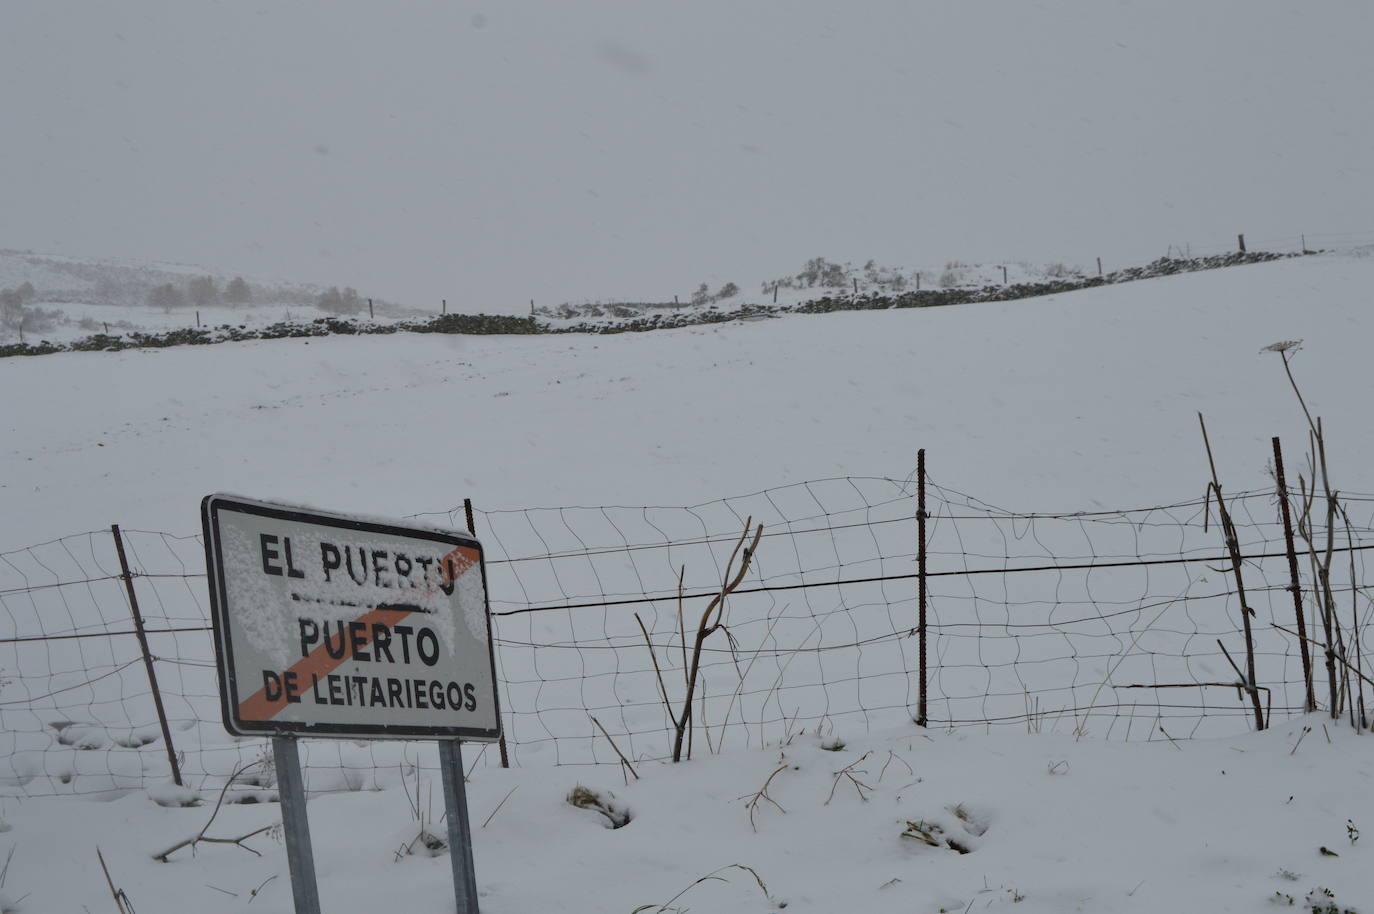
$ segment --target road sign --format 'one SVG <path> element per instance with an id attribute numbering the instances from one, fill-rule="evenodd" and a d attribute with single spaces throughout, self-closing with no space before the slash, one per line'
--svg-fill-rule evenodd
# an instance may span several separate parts
<path id="1" fill-rule="evenodd" d="M 371 520 L 224 495 L 210 495 L 201 504 L 225 728 L 234 734 L 353 738 L 427 738 L 491 741 L 501 734 L 482 547 L 471 535 L 400 522 Z"/>

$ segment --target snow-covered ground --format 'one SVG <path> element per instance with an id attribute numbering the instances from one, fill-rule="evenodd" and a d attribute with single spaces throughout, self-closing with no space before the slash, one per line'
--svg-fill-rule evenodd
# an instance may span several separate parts
<path id="1" fill-rule="evenodd" d="M 99 334 L 117 337 L 202 327 L 259 328 L 282 322 L 306 323 L 331 314 L 316 307 L 324 286 L 247 276 L 252 301 L 233 305 L 226 301 L 225 291 L 235 275 L 195 265 L 149 263 L 0 250 L 0 291 L 32 287 L 24 303 L 30 314 L 23 327 L 12 321 L 0 326 L 0 342 L 66 343 Z M 583 329 L 655 314 L 680 318 L 712 310 L 731 310 L 747 304 L 792 307 L 824 297 L 888 296 L 916 290 L 973 289 L 1080 279 L 1090 274 L 1084 268 L 1057 263 L 1038 266 L 1027 263 L 972 264 L 956 261 L 921 268 L 832 262 L 815 257 L 796 274 L 695 289 L 684 289 L 671 299 L 657 302 L 576 301 L 530 308 L 541 324 L 552 329 Z M 360 310 L 350 317 L 378 324 L 431 317 L 449 311 L 445 300 L 399 305 L 377 298 L 370 312 L 365 293 L 358 298 Z M 182 302 L 172 308 L 151 303 L 154 287 L 168 284 L 182 293 Z M 197 305 L 187 284 L 208 278 L 215 284 L 211 300 Z M 482 311 L 482 302 L 467 301 L 467 311 Z M 454 314 L 464 306 L 454 301 Z"/>
<path id="2" fill-rule="evenodd" d="M 1374 894 L 1369 838 L 1352 842 L 1347 822 L 1363 830 L 1374 820 L 1370 739 L 1315 717 L 1231 740 L 1112 745 L 1060 735 L 962 736 L 907 729 L 859 736 L 828 752 L 813 733 L 798 734 L 788 745 L 697 759 L 679 766 L 642 765 L 628 785 L 614 769 L 478 769 L 468 787 L 481 906 L 489 914 L 536 911 L 613 912 L 676 910 L 731 912 L 957 912 L 990 910 L 1032 914 L 1186 911 L 1266 911 L 1277 899 L 1286 911 L 1313 889 L 1328 888 L 1341 905 L 1367 912 Z M 4 891 L 26 912 L 113 910 L 95 850 L 140 912 L 291 911 L 282 842 L 265 833 L 245 842 L 263 857 L 231 845 L 203 845 L 158 863 L 150 856 L 196 834 L 211 816 L 216 790 L 204 789 L 200 807 L 163 808 L 141 791 L 104 803 L 68 798 L 6 804 L 3 843 L 17 848 Z M 401 790 L 415 791 L 415 778 L 395 768 L 378 774 L 379 788 L 317 795 L 308 804 L 323 911 L 329 912 L 451 912 L 454 902 L 447 856 L 397 855 L 421 830 Z M 279 821 L 276 804 L 225 806 L 208 835 L 236 838 Z M 578 785 L 610 795 L 632 815 L 628 826 L 611 830 L 598 812 L 568 806 L 564 799 Z M 441 793 L 431 771 L 422 775 L 421 810 L 443 835 Z M 972 852 L 964 854 L 905 836 L 911 822 L 936 827 Z M 774 806 L 764 799 L 751 814 L 748 801 L 766 784 Z M 751 866 L 767 887 L 766 895 L 746 871 L 721 867 Z M 725 881 L 691 885 L 713 871 Z"/>
<path id="3" fill-rule="evenodd" d="M 118 522 L 128 528 L 195 533 L 199 497 L 217 489 L 387 516 L 446 510 L 471 496 L 482 509 L 569 504 L 688 504 L 834 474 L 907 477 L 922 446 L 934 480 L 1019 511 L 1122 508 L 1198 497 L 1207 474 L 1195 413 L 1204 412 L 1227 491 L 1264 487 L 1270 435 L 1282 435 L 1298 465 L 1303 424 L 1277 356 L 1258 351 L 1278 339 L 1305 339 L 1294 366 L 1331 439 L 1332 476 L 1344 489 L 1372 488 L 1360 456 L 1374 448 L 1365 360 L 1374 257 L 1324 256 L 1159 279 L 1026 301 L 942 308 L 805 316 L 613 337 L 470 338 L 408 335 L 300 340 L 0 360 L 5 402 L 0 460 L 0 551 Z M 730 863 L 753 867 L 769 891 L 737 868 L 693 888 L 667 908 L 739 911 L 961 911 L 1008 905 L 1015 911 L 1253 910 L 1327 886 L 1340 904 L 1369 909 L 1374 887 L 1364 848 L 1346 829 L 1374 822 L 1368 738 L 1316 717 L 1285 719 L 1271 732 L 1211 740 L 1102 743 L 1098 735 L 932 732 L 835 726 L 844 748 L 826 752 L 814 732 L 673 767 L 647 762 L 628 786 L 615 768 L 476 768 L 469 790 L 484 911 L 629 911 L 666 902 L 698 878 Z M 209 805 L 166 809 L 141 789 L 121 796 L 3 800 L 0 855 L 16 849 L 2 891 L 25 912 L 111 908 L 95 846 L 140 911 L 290 910 L 283 849 L 267 833 L 247 842 L 266 856 L 213 844 L 157 864 L 150 856 L 196 832 L 209 816 L 218 784 L 193 785 Z M 394 767 L 317 794 L 309 804 L 326 911 L 447 910 L 448 860 L 394 855 L 417 829 Z M 562 800 L 576 784 L 614 792 L 634 818 L 617 831 Z M 211 834 L 236 836 L 277 821 L 274 804 L 233 805 L 221 812 Z M 908 822 L 936 823 L 974 850 L 966 856 L 902 836 Z M 785 762 L 770 786 L 751 827 L 745 801 Z"/>
<path id="4" fill-rule="evenodd" d="M 1369 488 L 1361 455 L 1374 449 L 1374 428 L 1363 420 L 1370 381 L 1363 367 L 1374 257 L 1325 256 L 1191 274 L 1031 300 L 942 308 L 803 316 L 621 336 L 478 337 L 419 335 L 295 340 L 0 360 L 4 389 L 27 392 L 6 403 L 0 456 L 0 548 L 24 545 L 113 522 L 145 529 L 193 532 L 199 496 L 218 488 L 384 515 L 446 510 L 470 496 L 483 509 L 572 504 L 690 504 L 792 482 L 838 475 L 908 476 L 924 446 L 932 479 L 1021 511 L 1144 506 L 1199 496 L 1207 476 L 1195 413 L 1206 413 L 1223 481 L 1233 491 L 1264 486 L 1270 435 L 1282 435 L 1297 459 L 1306 433 L 1277 356 L 1259 349 L 1280 339 L 1306 339 L 1293 367 L 1330 433 L 1333 477 L 1352 489 Z"/>

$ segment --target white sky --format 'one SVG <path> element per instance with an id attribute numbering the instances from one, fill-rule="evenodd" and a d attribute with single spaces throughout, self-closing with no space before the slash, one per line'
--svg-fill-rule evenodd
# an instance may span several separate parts
<path id="1" fill-rule="evenodd" d="M 819 3 L 706 0 L 680 4 L 541 0 L 522 4 L 127 1 L 119 3 L 5 3 L 0 16 L 0 247 L 84 255 L 170 260 L 335 285 L 414 304 L 513 312 L 540 303 L 607 297 L 666 299 L 703 281 L 753 283 L 796 270 L 808 256 L 930 267 L 949 259 L 1135 263 L 1161 255 L 1168 244 L 1229 245 L 1240 230 L 1253 240 L 1315 232 L 1374 232 L 1374 61 L 1371 6 L 1364 0 L 1306 5 L 1266 2 Z"/>

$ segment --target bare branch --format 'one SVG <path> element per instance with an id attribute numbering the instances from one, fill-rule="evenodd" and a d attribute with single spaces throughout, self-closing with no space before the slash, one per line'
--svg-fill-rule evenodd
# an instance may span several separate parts
<path id="1" fill-rule="evenodd" d="M 693 650 L 686 680 L 687 684 L 681 713 L 675 720 L 676 731 L 674 745 L 673 762 L 681 761 L 684 739 L 691 729 L 693 701 L 700 668 L 702 650 L 705 640 L 720 627 L 726 599 L 740 584 L 748 572 L 762 534 L 763 527 L 760 523 L 754 530 L 752 542 L 746 547 L 752 521 L 751 517 L 746 520 L 744 530 L 736 544 L 727 563 L 721 589 L 712 599 L 702 615 L 697 628 Z M 732 573 L 737 556 L 740 560 L 738 569 Z"/>
<path id="2" fill-rule="evenodd" d="M 830 793 L 824 805 L 829 805 L 832 800 L 842 778 L 846 778 L 855 789 L 859 796 L 860 800 L 866 802 L 867 798 L 865 791 L 872 792 L 873 788 L 860 780 L 855 776 L 855 772 L 867 775 L 866 771 L 856 767 L 871 755 L 871 750 L 860 757 L 834 774 L 834 779 Z"/>
<path id="3" fill-rule="evenodd" d="M 231 844 L 236 845 L 258 856 L 262 856 L 259 852 L 244 844 L 245 841 L 275 827 L 275 823 L 257 829 L 237 837 L 208 837 L 207 833 L 222 807 L 227 791 L 240 776 L 258 762 L 254 761 L 243 765 L 234 770 L 226 781 L 220 792 L 209 819 L 197 834 L 153 855 L 152 858 L 160 862 L 168 863 L 170 855 L 183 848 L 190 847 L 193 851 L 198 843 Z"/>
<path id="4" fill-rule="evenodd" d="M 133 904 L 124 890 L 115 887 L 102 853 L 97 846 L 97 856 L 119 914 L 134 914 Z"/>
<path id="5" fill-rule="evenodd" d="M 621 751 L 605 729 L 594 716 L 589 713 L 589 717 L 609 742 L 622 763 L 637 780 L 639 780 L 639 776 L 631 764 Z"/>
<path id="6" fill-rule="evenodd" d="M 791 766 L 783 763 L 769 775 L 760 789 L 751 795 L 747 794 L 737 798 L 741 800 L 748 799 L 746 806 L 748 810 L 751 829 L 756 832 L 755 813 L 761 801 L 766 801 L 785 814 L 786 810 L 767 793 L 773 779 L 780 773 L 786 770 Z"/>
<path id="7" fill-rule="evenodd" d="M 1342 657 L 1336 656 L 1335 661 L 1341 663 L 1348 669 L 1369 685 L 1374 686 L 1374 680 L 1363 673 L 1356 670 Z M 1272 627 L 1291 635 L 1297 637 L 1297 633 L 1285 627 L 1271 622 Z M 1322 643 L 1310 638 L 1306 639 L 1312 644 L 1317 646 L 1326 647 Z M 1329 651 L 1327 656 L 1332 656 Z"/>
<path id="8" fill-rule="evenodd" d="M 1248 604 L 1242 571 L 1242 557 L 1237 533 L 1224 499 L 1203 416 L 1199 411 L 1198 416 L 1212 478 L 1211 487 L 1217 498 L 1217 510 L 1231 564 L 1241 610 L 1241 615 L 1246 651 L 1246 670 L 1242 675 L 1237 667 L 1237 672 L 1241 677 L 1243 690 L 1251 697 L 1257 730 L 1265 730 L 1266 722 L 1263 707 L 1260 700 L 1256 677 L 1253 635 L 1250 617 L 1255 614 Z"/>
<path id="9" fill-rule="evenodd" d="M 510 790 L 483 823 L 481 828 L 485 828 L 489 824 L 510 797 L 520 785 L 517 785 Z"/>

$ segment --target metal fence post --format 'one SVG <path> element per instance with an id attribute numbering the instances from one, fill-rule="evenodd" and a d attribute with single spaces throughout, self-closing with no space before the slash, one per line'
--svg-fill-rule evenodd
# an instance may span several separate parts
<path id="1" fill-rule="evenodd" d="M 479 914 L 479 908 L 472 849 L 472 836 L 467 806 L 461 744 L 458 740 L 438 740 L 440 765 L 445 801 L 450 855 L 458 914 Z"/>
<path id="2" fill-rule="evenodd" d="M 471 498 L 464 498 L 465 515 L 468 532 L 475 537 L 474 509 Z M 504 728 L 501 728 L 501 732 L 498 742 L 499 753 L 502 769 L 510 767 Z"/>
<path id="3" fill-rule="evenodd" d="M 295 914 L 320 914 L 320 904 L 310 836 L 302 771 L 299 760 L 297 740 L 294 736 L 276 736 L 271 739 L 283 825 L 283 834 L 287 849 Z"/>
<path id="4" fill-rule="evenodd" d="M 917 466 L 918 584 L 919 603 L 918 616 L 919 658 L 919 680 L 917 726 L 926 727 L 928 722 L 927 703 L 927 569 L 926 542 L 925 455 L 925 450 L 919 448 Z"/>
<path id="5" fill-rule="evenodd" d="M 1279 437 L 1273 436 L 1272 441 L 1277 489 L 1283 523 L 1290 576 L 1290 590 L 1293 597 L 1304 678 L 1306 712 L 1316 711 L 1310 656 L 1301 596 L 1298 567 L 1293 535 L 1283 461 Z"/>
<path id="6" fill-rule="evenodd" d="M 172 740 L 156 674 L 149 648 L 129 565 L 127 560 L 119 525 L 113 524 L 111 530 L 121 568 L 135 628 L 161 729 L 175 785 L 183 786 L 178 760 Z"/>

